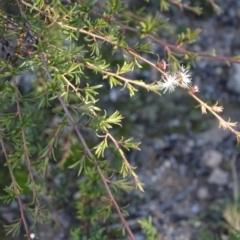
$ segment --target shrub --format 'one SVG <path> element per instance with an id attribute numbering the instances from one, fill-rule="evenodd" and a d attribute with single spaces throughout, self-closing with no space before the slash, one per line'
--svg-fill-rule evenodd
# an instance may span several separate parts
<path id="1" fill-rule="evenodd" d="M 1 108 L 0 134 L 2 157 L 5 161 L 5 174 L 8 184 L 4 189 L 5 194 L 1 198 L 7 203 L 18 202 L 19 214 L 13 222 L 5 226 L 8 234 L 18 234 L 23 227 L 27 239 L 35 238 L 36 224 L 45 222 L 51 215 L 49 204 L 59 208 L 67 207 L 71 201 L 75 201 L 77 212 L 75 216 L 79 220 L 81 227 L 72 229 L 71 239 L 110 239 L 105 236 L 124 236 L 125 232 L 134 240 L 133 234 L 125 219 L 127 212 L 125 208 L 119 206 L 116 199 L 118 190 L 130 191 L 135 188 L 143 192 L 143 185 L 126 157 L 126 151 L 139 148 L 140 143 L 135 141 L 129 136 L 119 137 L 115 129 L 122 126 L 123 115 L 116 109 L 104 110 L 102 101 L 110 89 L 115 88 L 127 91 L 130 96 L 135 95 L 140 88 L 159 95 L 173 91 L 178 87 L 197 101 L 203 114 L 209 112 L 215 116 L 223 129 L 229 129 L 240 141 L 240 135 L 234 128 L 236 124 L 222 119 L 218 114 L 224 108 L 216 104 L 210 106 L 197 98 L 198 87 L 192 84 L 192 77 L 189 69 L 194 63 L 196 57 L 201 56 L 239 63 L 238 59 L 222 57 L 188 51 L 186 47 L 197 39 L 201 29 L 192 30 L 188 28 L 178 34 L 173 34 L 164 14 L 156 13 L 149 14 L 144 8 L 130 9 L 130 2 L 117 0 L 97 1 L 24 0 L 1 2 L 2 9 L 0 18 L 1 22 L 1 71 L 0 104 Z M 197 6 L 190 6 L 179 1 L 161 0 L 160 11 L 166 11 L 174 7 L 200 14 L 201 9 Z M 129 72 L 139 71 L 143 68 L 153 68 L 159 75 L 153 82 L 151 78 L 145 80 L 131 79 Z M 150 219 L 139 221 L 150 239 L 157 237 Z M 123 234 L 107 227 L 110 221 L 117 221 L 112 212 L 117 212 L 122 225 Z M 158 55 L 154 50 L 154 43 L 162 46 L 163 52 Z M 80 196 L 74 198 L 70 192 L 80 188 Z M 58 173 L 63 173 L 64 177 L 57 180 Z M 219 11 L 218 5 L 211 1 L 214 8 Z M 175 44 L 168 43 L 169 38 L 174 39 Z M 166 41 L 158 34 L 164 33 Z M 146 1 L 141 4 L 148 6 Z M 72 189 L 67 189 L 72 184 Z"/>

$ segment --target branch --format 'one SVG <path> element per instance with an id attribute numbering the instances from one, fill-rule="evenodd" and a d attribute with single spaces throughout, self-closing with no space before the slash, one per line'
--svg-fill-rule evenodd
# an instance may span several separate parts
<path id="1" fill-rule="evenodd" d="M 22 139 L 24 155 L 27 161 L 27 165 L 29 173 L 29 176 L 32 183 L 36 183 L 35 182 L 32 172 L 32 165 L 31 160 L 30 160 L 26 141 L 26 137 L 25 132 L 23 127 L 22 127 L 21 128 Z M 18 89 L 17 91 L 16 81 L 14 85 L 15 86 L 16 98 L 17 110 L 17 114 L 19 117 L 20 122 L 22 123 L 22 118 L 21 110 L 19 100 Z M 37 197 L 38 195 L 35 187 L 33 187 L 33 200 L 35 204 L 39 207 L 40 205 Z M 21 123 L 21 127 L 22 125 Z"/>
<path id="2" fill-rule="evenodd" d="M 14 193 L 17 199 L 20 210 L 21 217 L 27 237 L 28 240 L 31 240 L 30 235 L 30 233 L 27 222 L 25 217 L 24 210 L 25 207 L 20 197 L 20 192 L 19 192 L 15 178 L 11 168 L 10 165 L 7 153 L 3 139 L 2 133 L 1 135 L 0 133 L 0 138 L 2 150 L 4 154 L 7 164 L 10 174 L 11 179 L 13 186 Z"/>
<path id="3" fill-rule="evenodd" d="M 103 173 L 96 160 L 94 160 L 94 163 L 105 187 L 109 196 L 110 199 L 118 213 L 121 220 L 125 228 L 132 240 L 136 239 L 135 238 L 126 221 L 121 212 L 120 208 L 117 203 L 111 192 L 111 191 L 107 183 L 107 181 Z M 94 157 L 86 143 L 79 129 L 78 130 L 78 125 L 76 124 L 63 99 L 60 94 L 60 93 L 56 92 L 57 96 L 60 103 L 64 111 L 67 116 L 70 123 L 74 129 L 79 139 L 82 144 L 85 151 L 90 158 Z M 44 68 L 47 75 L 48 80 L 52 81 L 52 78 L 45 60 L 43 55 L 41 52 L 39 56 Z"/>
<path id="4" fill-rule="evenodd" d="M 94 163 L 105 187 L 109 196 L 110 199 L 118 213 L 119 216 L 127 232 L 132 240 L 136 239 L 135 238 L 125 219 L 122 214 L 121 210 L 112 194 L 112 193 L 107 183 L 107 181 L 103 173 L 96 160 L 94 160 Z M 64 111 L 67 116 L 70 123 L 74 129 L 79 139 L 82 144 L 85 151 L 90 158 L 94 157 L 87 145 L 74 120 L 65 103 L 59 92 L 56 93 L 56 94 L 59 101 Z M 49 81 L 52 81 L 52 77 L 49 70 L 45 59 L 43 53 L 39 53 L 39 58 L 42 63 L 45 70 L 45 72 Z M 17 0 L 17 3 L 21 14 L 24 19 L 28 22 L 27 18 L 25 14 L 22 9 L 22 3 L 25 1 Z M 30 28 L 30 24 L 27 24 L 29 28 Z"/>
<path id="5" fill-rule="evenodd" d="M 198 56 L 196 57 L 201 57 L 208 58 L 221 61 L 235 63 L 239 63 L 240 65 L 240 60 L 237 60 L 233 58 L 222 56 L 214 56 L 210 54 L 201 52 L 195 52 L 189 51 L 176 45 L 170 44 L 167 43 L 159 39 L 159 37 L 152 34 L 149 34 L 145 37 L 161 45 L 165 49 L 167 48 L 172 49 L 180 53 L 185 54 L 194 54 Z M 140 37 L 141 33 L 137 28 L 130 27 L 119 22 L 117 20 L 109 19 L 109 17 L 104 16 L 98 13 L 94 12 L 94 16 L 95 15 L 104 19 L 107 21 L 114 23 L 121 27 L 123 30 L 127 30 L 133 32 L 138 35 L 139 35 Z M 141 18 L 133 13 L 132 12 L 128 12 L 124 14 L 127 14 L 133 17 L 134 18 L 138 21 L 142 21 L 142 18 Z M 104 6 L 100 5 L 100 6 L 104 8 Z"/>

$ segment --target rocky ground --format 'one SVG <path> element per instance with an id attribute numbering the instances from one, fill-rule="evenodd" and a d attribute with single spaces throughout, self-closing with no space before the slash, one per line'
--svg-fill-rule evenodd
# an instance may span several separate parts
<path id="1" fill-rule="evenodd" d="M 195 240 L 200 239 L 199 235 L 205 229 L 212 231 L 225 240 L 227 232 L 223 225 L 227 223 L 223 217 L 224 209 L 238 193 L 240 162 L 240 152 L 234 135 L 229 132 L 218 128 L 218 123 L 213 116 L 197 115 L 199 128 L 193 125 L 191 121 L 191 111 L 195 112 L 194 107 L 184 104 L 185 97 L 177 92 L 172 98 L 176 102 L 169 110 L 171 114 L 156 117 L 155 122 L 144 124 L 140 121 L 136 136 L 142 143 L 140 152 L 134 152 L 130 157 L 131 162 L 138 166 L 138 173 L 140 178 L 145 184 L 145 195 L 137 192 L 128 197 L 131 204 L 129 208 L 130 214 L 129 224 L 135 231 L 137 240 L 144 240 L 145 238 L 139 230 L 136 220 L 152 216 L 154 225 L 160 234 L 159 240 Z M 209 52 L 215 48 L 217 55 L 228 56 L 240 55 L 240 32 L 239 28 L 240 16 L 240 1 L 222 1 L 221 6 L 224 12 L 219 16 L 207 16 L 203 18 L 198 18 L 183 12 L 169 20 L 174 24 L 178 24 L 181 18 L 181 23 L 194 28 L 200 27 L 202 31 L 197 42 L 190 46 L 191 50 L 199 52 Z M 192 71 L 193 81 L 199 86 L 200 92 L 198 96 L 206 102 L 211 103 L 217 100 L 225 107 L 222 115 L 226 120 L 230 117 L 233 121 L 240 121 L 240 64 L 234 64 L 229 67 L 226 63 L 208 58 L 199 57 L 196 62 L 196 66 Z M 152 135 L 151 129 L 161 122 L 164 117 L 166 132 Z M 167 98 L 165 104 L 172 100 L 170 96 L 163 95 L 162 98 Z M 180 131 L 181 126 L 185 126 Z M 239 123 L 237 129 L 240 129 Z"/>

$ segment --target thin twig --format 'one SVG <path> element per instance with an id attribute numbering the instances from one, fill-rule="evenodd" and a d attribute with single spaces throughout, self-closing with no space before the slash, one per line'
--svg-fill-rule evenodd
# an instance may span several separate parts
<path id="1" fill-rule="evenodd" d="M 25 217 L 24 210 L 25 207 L 20 197 L 20 193 L 18 189 L 14 175 L 11 168 L 10 164 L 8 164 L 9 162 L 8 154 L 7 153 L 3 139 L 3 137 L 0 133 L 0 138 L 2 150 L 4 154 L 7 164 L 10 174 L 11 179 L 13 186 L 14 193 L 17 199 L 19 206 L 20 209 L 21 219 L 23 223 L 25 231 L 26 231 L 26 235 L 28 240 L 31 240 L 30 235 L 29 236 L 30 232 L 28 226 L 27 221 Z"/>
<path id="2" fill-rule="evenodd" d="M 131 173 L 131 174 L 133 177 L 135 181 L 136 186 L 143 192 L 144 192 L 142 185 L 144 185 L 139 181 L 138 177 L 134 171 L 133 171 L 131 166 L 127 160 L 125 156 L 118 143 L 106 128 L 105 130 L 107 133 L 107 135 L 111 140 L 114 144 L 117 150 L 121 156 L 121 157 L 124 161 L 124 165 L 128 167 L 127 168 Z"/>
<path id="3" fill-rule="evenodd" d="M 238 180 L 238 176 L 236 168 L 236 161 L 237 157 L 236 154 L 234 154 L 231 160 L 232 178 L 233 176 L 233 198 L 235 203 L 237 204 L 239 195 L 239 189 Z"/>
<path id="4" fill-rule="evenodd" d="M 194 94 L 193 93 L 189 93 L 191 97 L 192 96 L 197 102 L 199 102 L 201 106 L 203 105 L 206 109 L 212 113 L 219 121 L 220 123 L 224 124 L 225 128 L 227 128 L 238 137 L 239 133 L 232 127 L 231 127 L 230 123 L 227 122 L 215 112 L 212 109 L 212 108 L 205 103 Z"/>
<path id="5" fill-rule="evenodd" d="M 112 194 L 110 189 L 107 183 L 107 181 L 97 161 L 94 161 L 94 163 L 105 187 L 109 196 L 110 200 L 113 204 L 118 213 L 121 220 L 125 228 L 132 240 L 136 239 L 135 238 L 125 219 L 122 214 L 121 210 Z M 64 111 L 67 116 L 69 121 L 77 134 L 77 135 L 79 139 L 82 144 L 85 151 L 90 158 L 93 158 L 93 155 L 87 145 L 79 129 L 77 124 L 75 124 L 75 122 L 64 101 L 60 94 L 60 93 L 56 92 L 59 101 Z M 52 78 L 45 60 L 43 55 L 44 54 L 40 53 L 40 58 L 44 67 L 45 71 L 47 75 L 48 80 L 52 81 Z"/>
<path id="6" fill-rule="evenodd" d="M 221 61 L 235 63 L 240 63 L 240 60 L 235 59 L 233 58 L 217 55 L 215 56 L 207 53 L 201 52 L 196 52 L 190 51 L 180 47 L 177 45 L 170 44 L 163 41 L 159 39 L 159 37 L 152 34 L 149 34 L 145 37 L 159 44 L 164 47 L 165 50 L 167 48 L 172 49 L 182 54 L 195 55 L 197 55 L 197 57 L 201 57 L 208 58 Z M 127 30 L 133 32 L 138 35 L 141 35 L 141 32 L 136 28 L 125 25 L 121 23 L 114 19 L 109 19 L 109 18 L 98 13 L 94 12 L 94 14 L 106 20 L 114 23 L 121 27 L 123 30 Z M 124 14 L 127 14 L 132 17 L 137 19 L 138 21 L 142 21 L 142 19 L 138 16 L 131 12 L 127 12 Z M 103 7 L 102 4 L 101 7 Z"/>
<path id="7" fill-rule="evenodd" d="M 21 131 L 22 137 L 23 147 L 24 155 L 27 161 L 27 165 L 29 173 L 29 175 L 31 182 L 32 183 L 36 183 L 35 182 L 32 171 L 32 164 L 30 159 L 29 156 L 27 145 L 26 137 L 25 132 L 23 127 L 21 127 Z M 14 86 L 15 85 L 16 98 L 17 112 L 20 122 L 22 122 L 22 117 L 20 105 L 19 101 L 19 97 L 17 87 L 15 82 Z M 38 210 L 40 209 L 40 205 L 38 199 L 38 195 L 35 187 L 33 187 L 32 192 L 33 190 L 33 200 L 36 205 Z M 32 185 L 34 186 L 36 184 Z M 35 220 L 36 222 L 36 219 Z"/>

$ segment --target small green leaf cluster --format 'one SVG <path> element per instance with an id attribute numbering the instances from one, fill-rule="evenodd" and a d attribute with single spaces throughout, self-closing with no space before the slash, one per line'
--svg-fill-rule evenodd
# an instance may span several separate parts
<path id="1" fill-rule="evenodd" d="M 141 227 L 144 231 L 146 234 L 146 239 L 148 240 L 152 240 L 157 239 L 158 234 L 156 230 L 153 225 L 152 220 L 152 218 L 150 217 L 147 219 L 140 220 L 138 221 Z"/>
<path id="2" fill-rule="evenodd" d="M 84 171 L 82 174 L 82 179 L 79 184 L 77 193 L 75 193 L 76 199 L 76 218 L 79 220 L 78 227 L 73 228 L 71 231 L 71 240 L 77 240 L 84 239 L 87 235 L 87 239 L 108 239 L 106 235 L 111 235 L 111 232 L 114 230 L 118 236 L 122 236 L 121 230 L 117 229 L 110 229 L 108 226 L 115 222 L 113 214 L 113 209 L 112 205 L 106 197 L 106 191 L 104 187 L 100 183 L 100 177 L 96 173 L 93 168 L 89 167 L 85 167 Z M 112 183 L 117 185 L 117 181 Z"/>

